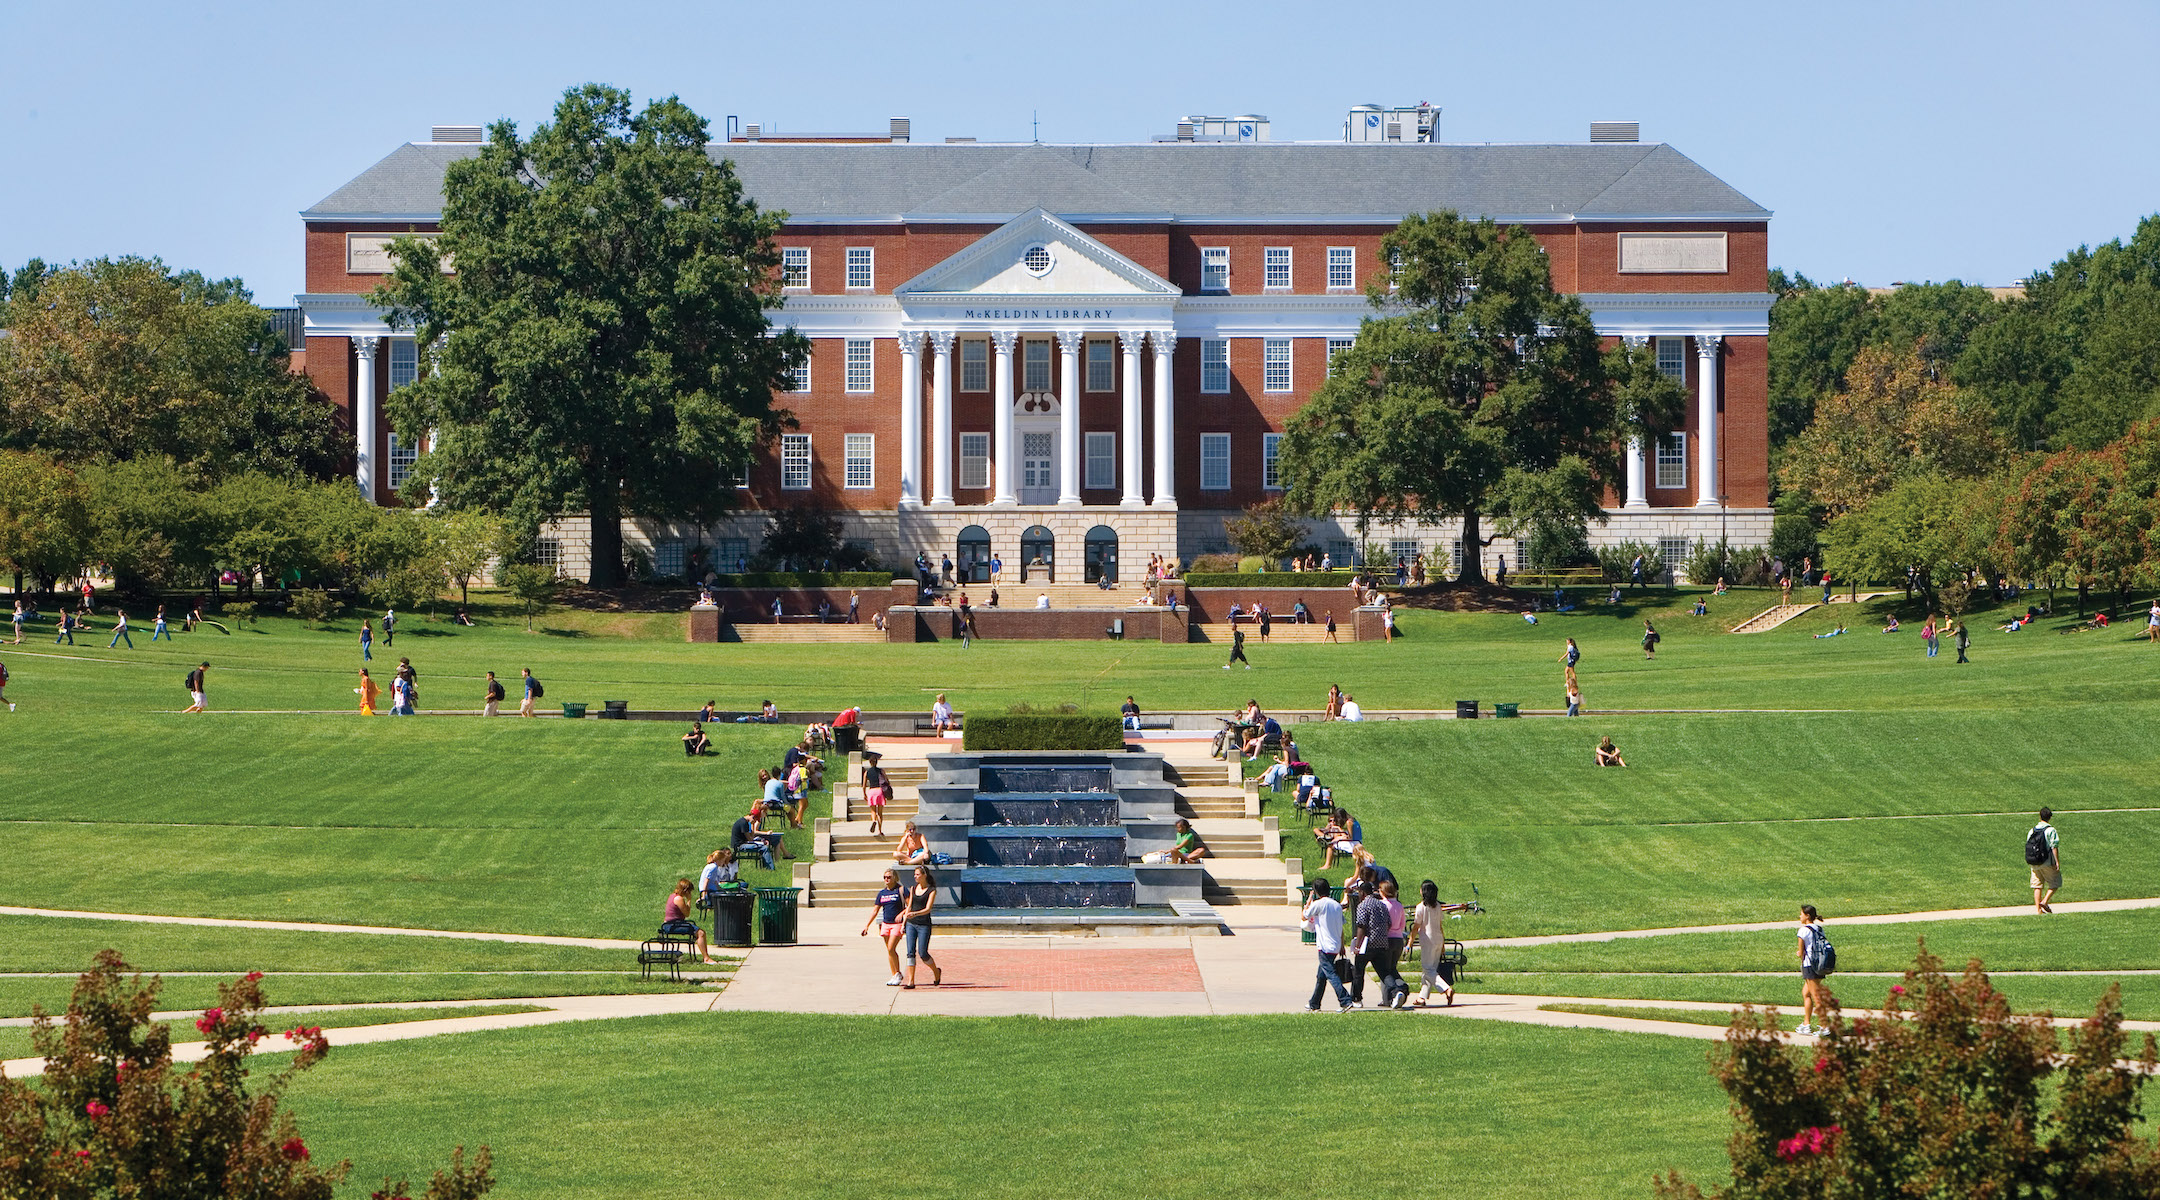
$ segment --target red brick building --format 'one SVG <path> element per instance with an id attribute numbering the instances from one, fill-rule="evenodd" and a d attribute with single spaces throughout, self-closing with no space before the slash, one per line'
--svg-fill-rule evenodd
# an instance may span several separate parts
<path id="1" fill-rule="evenodd" d="M 1275 492 L 1275 438 L 1370 311 L 1362 288 L 1383 267 L 1379 239 L 1407 214 L 1443 208 L 1526 226 L 1548 253 L 1555 287 L 1579 294 L 1605 335 L 1654 341 L 1660 361 L 1694 396 L 1685 425 L 1630 453 L 1626 481 L 1591 540 L 1767 542 L 1767 212 L 1668 145 L 1609 140 L 1555 145 L 1455 145 L 1422 141 L 1290 143 L 1198 137 L 1111 145 L 912 143 L 898 121 L 892 137 L 715 143 L 761 207 L 785 210 L 786 303 L 772 316 L 811 337 L 815 352 L 792 392 L 774 396 L 801 424 L 746 470 L 744 513 L 702 531 L 660 521 L 633 521 L 625 536 L 667 574 L 689 543 L 719 541 L 722 561 L 756 550 L 761 510 L 806 502 L 841 511 L 849 532 L 895 564 L 915 557 L 1047 563 L 1060 581 L 1092 580 L 1106 564 L 1224 549 L 1222 517 Z M 413 345 L 361 297 L 380 281 L 388 236 L 434 229 L 446 165 L 477 152 L 477 130 L 455 129 L 399 148 L 305 212 L 307 371 L 353 416 L 361 447 L 355 475 L 381 500 L 401 485 L 415 445 L 379 421 L 380 401 L 414 371 Z M 1381 531 L 1395 551 L 1457 553 L 1455 529 L 1446 524 Z M 1315 522 L 1313 541 L 1345 560 L 1354 534 L 1350 520 Z M 574 518 L 559 522 L 563 555 L 583 553 Z M 1503 541 L 1483 550 L 1487 565 L 1513 550 Z"/>

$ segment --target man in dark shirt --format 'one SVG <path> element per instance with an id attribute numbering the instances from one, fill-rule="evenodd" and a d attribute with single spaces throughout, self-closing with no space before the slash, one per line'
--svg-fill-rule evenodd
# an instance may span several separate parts
<path id="1" fill-rule="evenodd" d="M 1364 983 L 1368 966 L 1384 963 L 1391 918 L 1386 902 L 1375 892 L 1364 895 L 1355 909 L 1355 931 L 1358 938 L 1351 988 L 1353 1002 L 1362 1005 Z M 1383 1004 L 1387 999 L 1386 986 L 1383 982 Z"/>
<path id="2" fill-rule="evenodd" d="M 1121 708 L 1121 714 L 1123 718 L 1123 727 L 1128 730 L 1137 730 L 1140 726 L 1140 711 L 1133 697 L 1129 694 Z"/>
<path id="3" fill-rule="evenodd" d="M 738 856 L 747 853 L 756 853 L 762 860 L 765 869 L 772 870 L 775 866 L 772 848 L 762 835 L 756 833 L 751 818 L 747 815 L 736 819 L 731 828 L 730 841 Z"/>
<path id="4" fill-rule="evenodd" d="M 490 717 L 499 716 L 499 704 L 505 697 L 505 690 L 491 670 L 486 675 L 486 688 L 483 715 Z"/>

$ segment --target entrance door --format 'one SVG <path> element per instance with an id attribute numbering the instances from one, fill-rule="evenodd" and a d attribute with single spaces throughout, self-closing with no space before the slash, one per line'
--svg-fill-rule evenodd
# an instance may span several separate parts
<path id="1" fill-rule="evenodd" d="M 989 581 L 990 536 L 982 526 L 970 525 L 961 531 L 956 541 L 956 576 L 962 583 L 980 583 Z"/>
<path id="2" fill-rule="evenodd" d="M 1021 435 L 1022 461 L 1020 501 L 1025 504 L 1047 504 L 1055 502 L 1057 486 L 1054 470 L 1054 456 L 1055 434 L 1046 432 L 1025 432 Z"/>
<path id="3" fill-rule="evenodd" d="M 1108 583 L 1114 587 L 1117 579 L 1117 534 L 1109 526 L 1096 526 L 1087 533 L 1084 544 L 1084 581 L 1090 583 Z"/>
<path id="4" fill-rule="evenodd" d="M 1049 582 L 1054 581 L 1054 544 L 1051 531 L 1041 525 L 1030 528 L 1023 533 L 1021 543 L 1022 581 Z"/>

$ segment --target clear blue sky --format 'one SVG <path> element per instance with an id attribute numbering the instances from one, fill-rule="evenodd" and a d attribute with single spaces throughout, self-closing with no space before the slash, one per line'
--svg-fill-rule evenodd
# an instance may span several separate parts
<path id="1" fill-rule="evenodd" d="M 328 10 L 313 4 L 0 3 L 0 265 L 137 253 L 247 281 L 262 303 L 280 304 L 302 285 L 300 210 L 432 124 L 542 120 L 564 88 L 593 79 L 628 88 L 641 100 L 674 92 L 719 127 L 729 113 L 787 130 L 876 129 L 891 115 L 912 116 L 917 138 L 1027 139 L 1036 113 L 1043 141 L 1145 140 L 1190 112 L 1267 114 L 1278 139 L 1332 139 L 1351 103 L 1440 105 L 1444 141 L 1582 141 L 1592 119 L 1633 119 L 1773 211 L 1771 261 L 1824 279 L 2013 281 L 2074 245 L 2129 235 L 2138 217 L 2160 210 L 2160 91 L 2153 88 L 2160 4 L 2053 5 L 1872 3 L 1632 5 L 1607 3 L 1473 4 L 860 3 L 688 4 L 446 3 Z"/>

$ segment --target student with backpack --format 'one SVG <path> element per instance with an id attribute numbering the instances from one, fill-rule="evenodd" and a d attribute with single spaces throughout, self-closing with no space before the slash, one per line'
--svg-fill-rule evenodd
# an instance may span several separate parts
<path id="1" fill-rule="evenodd" d="M 2036 911 L 2040 914 L 2052 914 L 2051 899 L 2062 883 L 2059 853 L 2059 832 L 2051 825 L 2052 809 L 2044 806 L 2039 812 L 2039 822 L 2029 831 L 2025 849 L 2025 860 L 2030 868 Z"/>
<path id="2" fill-rule="evenodd" d="M 1804 1035 L 1820 1035 L 1829 1031 L 1825 1022 L 1836 1002 L 1824 982 L 1836 968 L 1836 953 L 1824 930 L 1821 920 L 1814 905 L 1801 905 L 1798 934 L 1803 998 L 1803 1022 L 1795 1032 Z"/>
<path id="3" fill-rule="evenodd" d="M 535 717 L 534 702 L 544 696 L 544 689 L 540 681 L 532 675 L 529 668 L 521 669 L 523 676 L 523 692 L 520 708 L 520 715 L 524 717 Z"/>
<path id="4" fill-rule="evenodd" d="M 191 704 L 182 713 L 203 713 L 206 709 L 206 675 L 210 665 L 207 661 L 202 661 L 197 668 L 189 672 L 183 684 L 191 697 Z"/>

